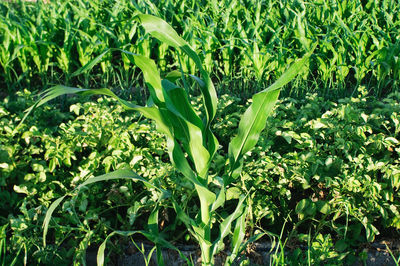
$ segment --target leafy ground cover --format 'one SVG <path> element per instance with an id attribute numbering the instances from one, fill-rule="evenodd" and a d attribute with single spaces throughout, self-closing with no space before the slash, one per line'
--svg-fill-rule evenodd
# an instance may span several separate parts
<path id="1" fill-rule="evenodd" d="M 281 100 L 268 122 L 268 126 L 255 150 L 247 155 L 250 160 L 244 167 L 245 177 L 226 193 L 228 199 L 240 191 L 250 191 L 252 217 L 248 220 L 249 230 L 267 231 L 286 239 L 307 245 L 309 236 L 313 245 L 322 245 L 313 261 L 331 261 L 342 262 L 363 251 L 356 249 L 362 244 L 380 237 L 399 236 L 399 203 L 400 171 L 399 158 L 400 146 L 398 142 L 400 105 L 398 92 L 380 101 L 366 96 L 329 101 L 310 93 L 303 100 L 288 98 Z M 50 203 L 90 176 L 129 166 L 139 173 L 171 189 L 178 187 L 176 182 L 183 182 L 168 163 L 163 137 L 155 132 L 146 119 L 138 115 L 134 118 L 111 100 L 99 98 L 96 103 L 73 103 L 69 111 L 61 112 L 51 106 L 33 115 L 21 129 L 15 130 L 19 118 L 15 113 L 31 104 L 30 93 L 20 95 L 18 104 L 6 99 L 1 108 L 2 118 L 1 147 L 1 213 L 8 213 L 1 217 L 6 239 L 6 261 L 10 262 L 17 253 L 20 263 L 26 255 L 32 263 L 52 264 L 56 259 L 61 263 L 79 262 L 83 258 L 87 247 L 100 243 L 112 229 L 146 228 L 145 219 L 157 199 L 153 191 L 141 185 L 124 181 L 95 184 L 63 203 L 62 208 L 54 214 L 54 220 L 51 224 L 47 248 L 41 246 L 44 214 Z M 220 142 L 228 140 L 238 121 L 238 114 L 246 104 L 239 98 L 223 94 L 220 103 L 222 111 L 217 114 L 215 131 Z M 187 233 L 174 234 L 181 226 L 168 216 L 173 215 L 170 202 L 164 204 L 163 231 L 168 239 L 176 243 L 190 243 Z M 185 208 L 199 208 L 193 197 L 189 196 L 180 203 Z M 212 167 L 215 173 L 221 170 L 217 164 Z M 117 245 L 109 252 L 119 252 Z M 43 124 L 32 123 L 39 120 L 48 122 Z M 307 256 L 298 250 L 298 256 Z"/>
<path id="2" fill-rule="evenodd" d="M 235 209 L 235 199 L 241 194 L 248 195 L 249 216 L 246 221 L 247 237 L 261 233 L 278 242 L 280 251 L 271 258 L 275 264 L 352 264 L 356 259 L 365 260 L 366 250 L 372 241 L 400 238 L 400 187 L 399 140 L 400 95 L 397 90 L 399 78 L 399 4 L 395 1 L 259 1 L 256 6 L 244 1 L 119 1 L 116 5 L 111 1 L 91 1 L 37 2 L 37 4 L 0 2 L 0 97 L 3 101 L 0 106 L 0 260 L 3 265 L 38 264 L 84 264 L 87 250 L 96 249 L 115 230 L 152 230 L 148 224 L 155 206 L 161 210 L 158 217 L 160 236 L 175 244 L 194 244 L 194 240 L 175 216 L 176 202 L 167 199 L 160 203 L 160 195 L 153 187 L 121 180 L 95 184 L 85 187 L 78 193 L 72 191 L 89 178 L 119 169 L 130 168 L 159 187 L 174 193 L 182 210 L 193 217 L 201 208 L 192 185 L 171 167 L 164 138 L 145 117 L 124 110 L 113 100 L 97 97 L 92 104 L 66 96 L 37 110 L 18 128 L 24 110 L 32 106 L 35 93 L 54 84 L 78 85 L 87 88 L 110 88 L 120 96 L 144 105 L 148 94 L 140 70 L 132 65 L 127 52 L 134 52 L 155 59 L 163 75 L 170 69 L 181 68 L 183 72 L 198 74 L 194 64 L 146 34 L 131 18 L 136 11 L 155 14 L 167 20 L 200 55 L 221 96 L 213 129 L 223 149 L 219 149 L 210 169 L 211 178 L 222 176 L 226 165 L 229 142 L 235 134 L 242 113 L 253 102 L 247 97 L 275 81 L 295 59 L 316 46 L 305 73 L 286 87 L 283 95 L 292 95 L 279 101 L 255 149 L 245 154 L 242 176 L 227 190 L 224 211 L 213 218 L 221 222 Z M 114 264 L 128 238 L 110 238 L 105 260 Z M 64 195 L 69 195 L 54 212 L 47 232 L 47 245 L 43 244 L 43 222 L 52 202 Z M 194 95 L 192 106 L 200 106 L 201 100 L 194 88 L 185 88 Z M 391 246 L 395 261 L 399 250 Z M 96 64 L 86 65 L 94 59 Z"/>

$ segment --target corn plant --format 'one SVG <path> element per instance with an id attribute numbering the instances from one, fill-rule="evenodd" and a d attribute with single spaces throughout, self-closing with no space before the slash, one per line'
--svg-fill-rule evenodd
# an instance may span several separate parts
<path id="1" fill-rule="evenodd" d="M 172 202 L 177 216 L 200 246 L 202 265 L 213 265 L 215 255 L 224 249 L 224 240 L 229 236 L 231 245 L 231 252 L 225 262 L 229 266 L 243 249 L 248 209 L 246 202 L 246 195 L 242 193 L 236 197 L 237 205 L 228 216 L 220 215 L 226 200 L 227 189 L 235 182 L 240 180 L 245 154 L 255 146 L 278 97 L 282 87 L 295 77 L 308 59 L 310 52 L 302 59 L 296 62 L 271 86 L 253 96 L 251 104 L 245 112 L 239 124 L 238 133 L 230 142 L 224 172 L 221 176 L 210 177 L 210 165 L 219 147 L 219 143 L 212 131 L 212 123 L 217 110 L 217 95 L 213 84 L 208 73 L 203 67 L 201 58 L 175 31 L 171 26 L 161 19 L 150 15 L 139 14 L 135 18 L 144 28 L 146 32 L 160 41 L 174 48 L 180 53 L 191 58 L 202 76 L 188 75 L 181 70 L 181 76 L 177 77 L 175 70 L 162 79 L 154 61 L 145 56 L 117 49 L 108 49 L 84 66 L 77 74 L 84 72 L 100 62 L 103 56 L 112 51 L 122 51 L 132 63 L 141 69 L 150 95 L 146 106 L 140 106 L 120 98 L 109 89 L 90 89 L 55 86 L 45 91 L 39 101 L 27 111 L 27 115 L 35 108 L 63 94 L 104 95 L 115 99 L 127 109 L 140 112 L 146 117 L 155 121 L 158 130 L 166 136 L 169 158 L 175 167 L 196 191 L 200 206 L 198 213 L 193 217 L 178 204 L 172 193 L 161 188 L 126 168 L 100 176 L 90 178 L 75 189 L 78 190 L 82 187 L 98 181 L 122 178 L 143 182 L 158 191 L 160 200 L 167 198 Z M 148 223 L 149 231 L 114 232 L 106 240 L 99 248 L 98 263 L 103 264 L 106 241 L 113 234 L 128 236 L 139 232 L 155 243 L 157 247 L 175 248 L 162 238 L 158 231 L 158 207 L 156 206 L 150 215 Z M 189 78 L 198 84 L 202 95 L 203 107 L 199 112 L 190 104 L 189 87 Z M 44 224 L 44 246 L 49 223 L 53 212 L 66 195 L 54 202 L 48 209 Z M 219 234 L 215 237 L 211 233 L 213 228 L 219 230 Z M 159 263 L 162 264 L 161 252 L 157 249 Z M 178 78 L 182 79 L 182 83 L 175 83 Z"/>

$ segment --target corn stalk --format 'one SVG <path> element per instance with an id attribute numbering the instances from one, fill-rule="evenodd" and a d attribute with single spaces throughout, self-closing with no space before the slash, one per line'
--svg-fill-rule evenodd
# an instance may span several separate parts
<path id="1" fill-rule="evenodd" d="M 141 69 L 150 94 L 147 106 L 140 106 L 120 98 L 109 89 L 87 89 L 62 86 L 55 86 L 44 92 L 41 99 L 27 111 L 27 115 L 35 108 L 61 95 L 67 94 L 94 95 L 104 95 L 115 99 L 127 109 L 140 112 L 146 117 L 155 121 L 158 131 L 162 132 L 166 137 L 169 156 L 172 163 L 187 180 L 191 183 L 197 194 L 200 204 L 200 211 L 193 217 L 181 208 L 170 192 L 165 191 L 129 170 L 120 170 L 97 177 L 90 178 L 79 187 L 103 180 L 122 178 L 129 178 L 133 180 L 147 183 L 160 191 L 160 200 L 168 197 L 172 202 L 177 216 L 185 225 L 187 229 L 198 243 L 201 249 L 202 265 L 213 265 L 215 255 L 224 249 L 224 239 L 229 236 L 231 245 L 231 255 L 226 259 L 226 264 L 230 265 L 244 247 L 245 223 L 248 211 L 245 194 L 237 195 L 237 207 L 223 220 L 218 214 L 224 206 L 226 199 L 226 191 L 234 182 L 240 179 L 245 154 L 255 146 L 277 99 L 281 88 L 296 76 L 308 59 L 310 52 L 302 59 L 296 62 L 274 83 L 268 88 L 254 95 L 252 103 L 245 112 L 239 124 L 238 133 L 229 144 L 229 153 L 226 159 L 228 161 L 225 173 L 220 177 L 209 177 L 210 165 L 219 146 L 218 141 L 211 129 L 211 125 L 216 113 L 217 103 L 217 95 L 213 84 L 198 55 L 175 31 L 171 26 L 161 19 L 150 15 L 138 14 L 135 19 L 143 26 L 147 33 L 180 52 L 190 58 L 199 71 L 200 77 L 188 75 L 198 84 L 202 94 L 204 108 L 202 113 L 198 113 L 191 104 L 188 93 L 189 89 L 174 83 L 177 78 L 183 79 L 183 84 L 188 87 L 187 75 L 182 70 L 180 78 L 170 74 L 162 79 L 154 61 L 145 56 L 118 49 L 107 49 L 73 75 L 78 75 L 88 70 L 101 61 L 102 57 L 111 52 L 116 51 L 122 52 L 134 64 Z M 158 246 L 172 246 L 158 235 L 158 209 L 155 209 L 149 219 L 150 232 L 137 231 L 124 234 L 142 233 Z M 43 239 L 45 244 L 47 229 L 53 212 L 65 196 L 55 201 L 50 207 L 45 217 Z M 105 241 L 99 251 L 98 263 L 102 264 L 104 260 Z M 210 231 L 214 228 L 219 228 L 219 233 L 217 237 L 213 237 Z M 162 264 L 161 256 L 158 261 Z"/>

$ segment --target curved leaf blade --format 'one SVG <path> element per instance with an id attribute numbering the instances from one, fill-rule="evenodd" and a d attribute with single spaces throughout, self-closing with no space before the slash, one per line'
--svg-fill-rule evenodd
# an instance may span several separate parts
<path id="1" fill-rule="evenodd" d="M 244 203 L 245 200 L 247 196 L 242 195 L 239 199 L 239 201 L 236 208 L 233 213 L 226 217 L 220 225 L 220 230 L 218 238 L 213 242 L 213 254 L 217 254 L 219 247 L 221 247 L 221 243 L 222 243 L 224 238 L 231 232 L 231 226 L 234 221 L 242 216 L 246 216 L 246 212 L 245 214 L 244 210 L 246 207 Z"/>
<path id="2" fill-rule="evenodd" d="M 107 242 L 109 238 L 115 234 L 115 232 L 111 232 L 113 233 L 109 234 L 99 247 L 98 250 L 96 260 L 97 258 L 97 265 L 99 266 L 103 266 L 104 264 L 104 255 Z"/>
<path id="3" fill-rule="evenodd" d="M 106 50 L 101 53 L 101 54 L 97 56 L 92 60 L 90 61 L 82 67 L 73 73 L 72 72 L 71 77 L 77 76 L 93 68 L 97 63 L 101 62 L 102 58 L 109 52 L 116 49 L 106 49 Z"/>
<path id="4" fill-rule="evenodd" d="M 206 108 L 207 116 L 207 125 L 212 121 L 216 113 L 217 103 L 217 95 L 215 89 L 207 72 L 203 69 L 201 61 L 199 57 L 196 53 L 188 44 L 185 40 L 181 38 L 171 26 L 163 20 L 157 17 L 151 15 L 145 14 L 139 14 L 138 17 L 142 25 L 149 34 L 161 41 L 173 47 L 181 50 L 189 56 L 195 63 L 200 72 L 205 83 L 205 86 L 200 86 L 201 91 L 203 95 L 203 100 Z"/>
<path id="5" fill-rule="evenodd" d="M 48 210 L 47 210 L 45 218 L 43 224 L 43 229 L 44 227 L 43 234 L 43 245 L 45 248 L 46 244 L 46 237 L 50 220 L 54 211 L 66 196 L 66 195 L 59 198 L 51 204 Z"/>
<path id="6" fill-rule="evenodd" d="M 294 78 L 301 70 L 311 54 L 311 51 L 301 59 L 290 66 L 288 70 L 274 83 L 266 89 L 254 95 L 253 95 L 251 104 L 245 112 L 242 117 L 239 124 L 238 135 L 231 140 L 228 151 L 230 164 L 230 173 L 233 178 L 236 178 L 240 173 L 240 171 L 234 171 L 240 167 L 242 163 L 241 160 L 244 154 L 252 149 L 256 144 L 259 138 L 261 132 L 265 127 L 267 118 L 271 112 L 279 96 L 280 89 Z"/>

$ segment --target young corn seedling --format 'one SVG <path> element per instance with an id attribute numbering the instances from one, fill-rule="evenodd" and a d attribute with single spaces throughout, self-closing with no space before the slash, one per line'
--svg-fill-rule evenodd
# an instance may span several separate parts
<path id="1" fill-rule="evenodd" d="M 63 94 L 102 95 L 114 98 L 127 109 L 141 112 L 144 116 L 155 121 L 158 130 L 166 136 L 169 158 L 173 164 L 196 191 L 200 206 L 198 213 L 193 217 L 181 208 L 170 192 L 158 187 L 130 170 L 122 169 L 101 176 L 89 178 L 75 189 L 78 190 L 82 187 L 98 181 L 122 178 L 143 182 L 160 192 L 160 200 L 167 198 L 171 200 L 177 216 L 200 246 L 202 265 L 214 265 L 214 256 L 224 248 L 224 240 L 229 237 L 232 251 L 225 261 L 229 266 L 245 246 L 244 241 L 248 208 L 246 204 L 246 195 L 243 193 L 236 198 L 238 204 L 228 216 L 219 215 L 225 203 L 227 190 L 232 184 L 240 179 L 245 154 L 255 146 L 277 99 L 281 88 L 296 76 L 308 59 L 310 52 L 302 59 L 296 62 L 270 87 L 254 95 L 251 104 L 245 112 L 239 124 L 238 133 L 230 142 L 223 176 L 211 178 L 209 174 L 210 165 L 219 146 L 218 141 L 210 128 L 216 113 L 217 103 L 216 91 L 208 73 L 203 67 L 201 59 L 183 39 L 162 19 L 150 15 L 140 14 L 134 18 L 143 26 L 147 33 L 189 57 L 197 67 L 201 76 L 187 75 L 181 71 L 182 87 L 175 83 L 178 71 L 174 71 L 163 79 L 161 78 L 155 62 L 147 57 L 118 49 L 108 49 L 74 74 L 82 73 L 101 61 L 102 56 L 114 50 L 122 51 L 142 72 L 150 94 L 146 106 L 140 106 L 117 97 L 110 89 L 89 89 L 55 86 L 45 91 L 39 101 L 29 109 L 25 117 L 35 108 Z M 158 246 L 173 248 L 171 244 L 161 238 L 158 232 L 158 205 L 149 216 L 149 231 L 113 232 L 106 240 L 99 248 L 98 263 L 103 264 L 106 241 L 113 234 L 128 236 L 140 232 Z M 196 111 L 190 103 L 188 83 L 187 77 L 192 78 L 198 84 L 202 94 L 203 106 L 202 113 Z M 65 196 L 55 201 L 49 208 L 45 217 L 43 238 L 45 243 L 47 231 L 52 214 Z M 163 264 L 161 254 L 157 248 L 158 264 Z M 211 231 L 220 231 L 216 236 Z"/>

